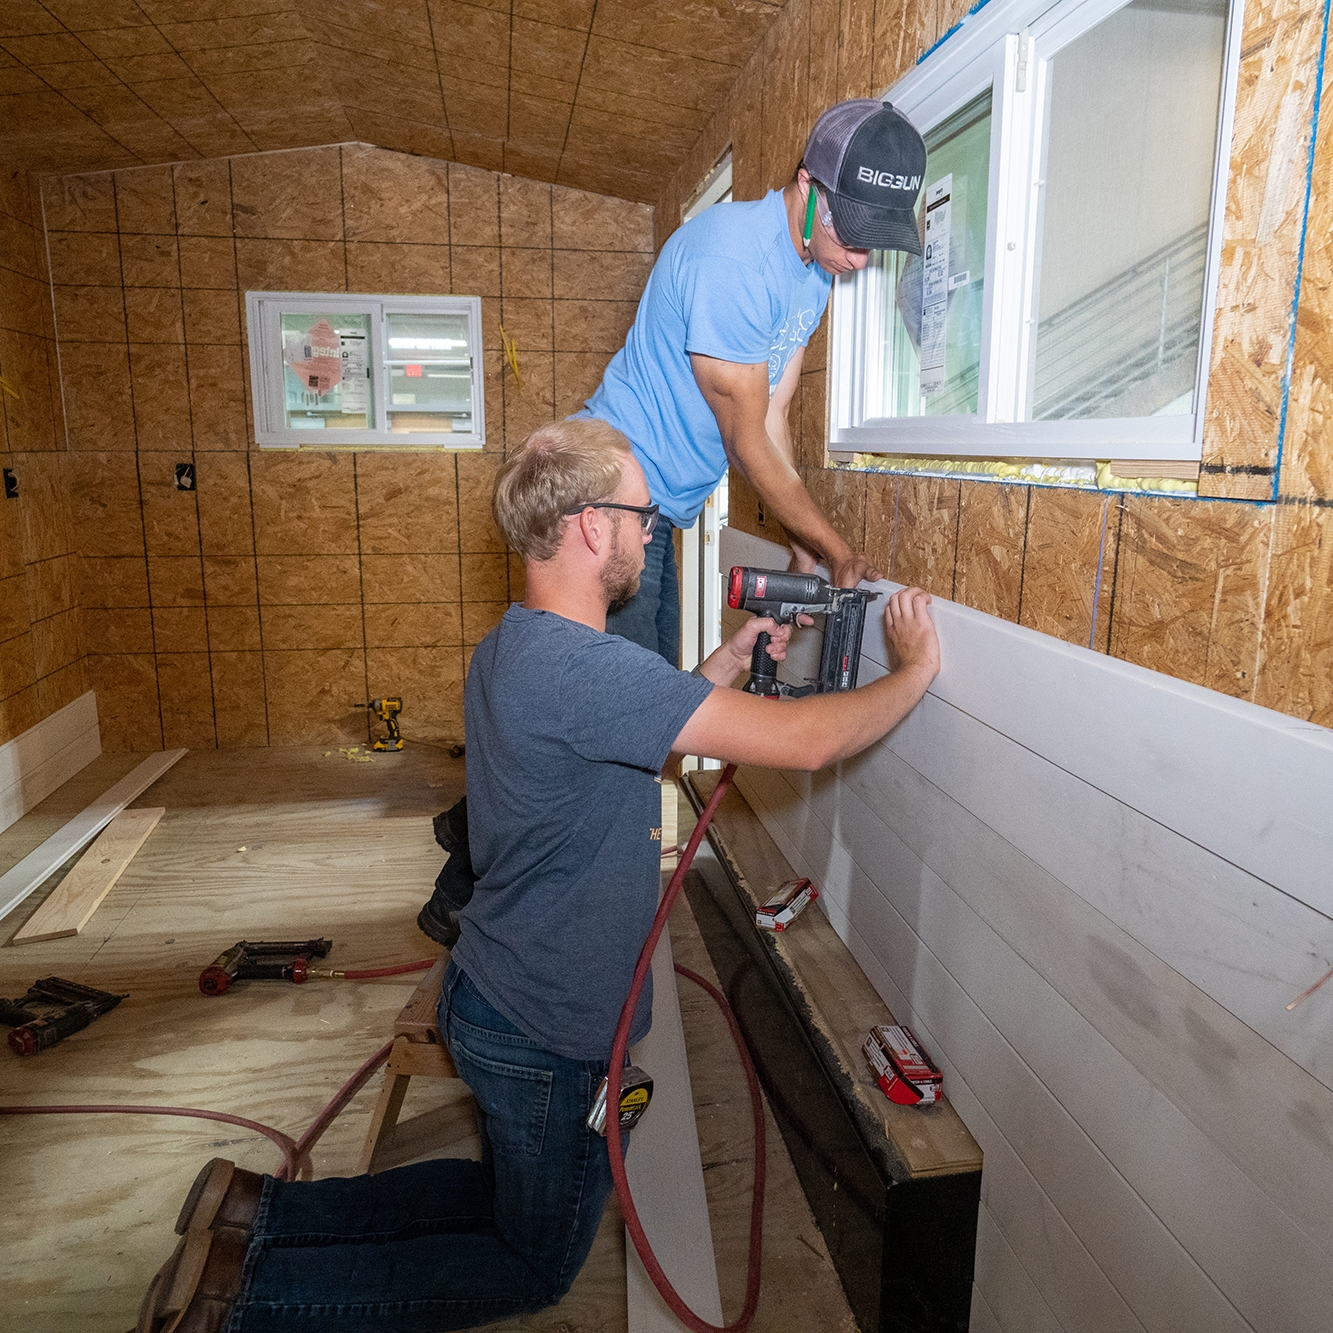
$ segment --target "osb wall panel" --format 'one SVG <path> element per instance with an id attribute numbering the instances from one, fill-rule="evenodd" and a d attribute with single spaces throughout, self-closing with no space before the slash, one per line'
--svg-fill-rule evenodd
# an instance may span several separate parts
<path id="1" fill-rule="evenodd" d="M 1311 118 L 1323 31 L 1323 5 L 1314 0 L 1276 0 L 1246 5 L 1217 309 L 1211 351 L 1201 494 L 1261 499 L 1271 497 L 1282 425 L 1283 391 L 1292 335 L 1292 297 L 1306 219 L 1306 181 L 1311 143 Z"/>
<path id="2" fill-rule="evenodd" d="M 77 559 L 71 540 L 68 457 L 64 451 L 64 432 L 45 251 L 35 190 L 24 172 L 0 170 L 0 410 L 0 465 L 14 472 L 19 484 L 18 499 L 0 499 L 0 743 L 8 741 L 86 691 L 80 619 L 76 594 Z"/>
<path id="3" fill-rule="evenodd" d="M 826 327 L 810 343 L 791 420 L 795 464 L 849 542 L 861 515 L 863 548 L 888 576 L 1059 637 L 1312 720 L 1333 726 L 1333 250 L 1333 98 L 1324 96 L 1318 134 L 1309 133 L 1324 11 L 1314 0 L 1259 0 L 1247 6 L 1230 173 L 1221 289 L 1212 345 L 1202 493 L 1214 502 L 1018 487 L 1001 484 L 868 474 L 862 483 L 824 469 L 827 428 Z M 880 94 L 968 12 L 964 0 L 792 0 L 737 80 L 730 102 L 660 197 L 658 244 L 679 224 L 680 206 L 725 145 L 724 124 L 733 150 L 736 198 L 753 198 L 786 182 L 804 134 L 820 112 L 837 98 Z M 732 475 L 732 523 L 776 540 L 782 531 L 743 480 Z M 1293 297 L 1303 229 L 1304 267 L 1293 330 Z M 1290 352 L 1292 368 L 1282 433 L 1283 373 Z M 1280 500 L 1272 502 L 1281 439 Z M 1313 169 L 1307 220 L 1306 169 Z"/>
<path id="4" fill-rule="evenodd" d="M 652 210 L 644 206 L 426 158 L 346 145 L 46 180 L 45 203 L 64 394 L 90 678 L 97 690 L 106 748 L 364 742 L 367 723 L 358 701 L 401 693 L 405 735 L 435 741 L 461 738 L 462 681 L 470 651 L 521 591 L 521 573 L 489 520 L 489 495 L 498 460 L 540 424 L 578 408 L 623 340 L 652 260 Z M 469 294 L 482 296 L 487 440 L 482 453 L 258 451 L 254 445 L 244 329 L 244 292 L 256 289 Z M 175 489 L 175 464 L 196 462 L 197 491 Z M 501 327 L 517 344 L 521 384 L 503 362 Z"/>

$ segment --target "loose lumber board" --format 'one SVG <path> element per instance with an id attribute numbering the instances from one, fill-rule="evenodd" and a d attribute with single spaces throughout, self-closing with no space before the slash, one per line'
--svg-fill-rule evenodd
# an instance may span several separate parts
<path id="1" fill-rule="evenodd" d="M 124 809 L 186 754 L 188 750 L 180 748 L 151 755 L 64 826 L 0 877 L 0 918 L 25 899 L 61 865 L 90 842 Z"/>
<path id="2" fill-rule="evenodd" d="M 652 961 L 652 1024 L 649 1034 L 631 1049 L 631 1061 L 651 1073 L 655 1082 L 651 1104 L 631 1134 L 626 1160 L 627 1177 L 646 1236 L 673 1287 L 691 1309 L 707 1321 L 721 1326 L 722 1311 L 679 1001 L 668 929 L 663 931 Z M 652 1284 L 626 1232 L 626 1281 L 629 1333 L 675 1333 L 681 1326 Z"/>
<path id="3" fill-rule="evenodd" d="M 27 944 L 75 935 L 83 928 L 166 812 L 164 806 L 123 811 L 115 817 L 45 901 L 12 938 L 11 944 Z"/>

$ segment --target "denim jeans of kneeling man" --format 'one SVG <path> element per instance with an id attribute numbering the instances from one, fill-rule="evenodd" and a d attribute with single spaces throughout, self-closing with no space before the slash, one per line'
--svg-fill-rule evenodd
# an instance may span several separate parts
<path id="1" fill-rule="evenodd" d="M 543 1050 L 494 1009 L 459 968 L 449 966 L 440 1001 L 440 1022 L 456 1066 L 477 1099 L 484 1160 L 438 1159 L 366 1176 L 291 1183 L 266 1179 L 246 1262 L 242 1291 L 228 1324 L 228 1333 L 371 1333 L 427 1333 L 471 1327 L 543 1308 L 561 1299 L 582 1267 L 597 1230 L 611 1183 L 606 1141 L 586 1128 L 585 1119 L 607 1063 L 575 1061 Z"/>

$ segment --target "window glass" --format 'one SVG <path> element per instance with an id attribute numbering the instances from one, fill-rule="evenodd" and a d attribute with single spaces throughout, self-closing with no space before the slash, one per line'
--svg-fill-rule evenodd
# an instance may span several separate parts
<path id="1" fill-rule="evenodd" d="M 369 375 L 371 316 L 367 313 L 282 313 L 280 319 L 283 361 L 285 421 L 290 429 L 363 429 L 374 422 L 373 392 Z"/>
<path id="2" fill-rule="evenodd" d="M 387 313 L 385 351 L 389 374 L 388 420 L 391 433 L 456 432 L 467 433 L 473 431 L 472 380 L 472 351 L 469 340 L 469 320 L 466 313 Z"/>
<path id="3" fill-rule="evenodd" d="M 978 400 L 991 132 L 991 94 L 989 90 L 924 136 L 928 152 L 925 182 L 918 210 L 924 251 L 920 258 L 895 251 L 874 251 L 870 262 L 882 270 L 886 305 L 882 321 L 877 403 L 873 387 L 866 416 L 891 417 L 976 413 Z"/>
<path id="4" fill-rule="evenodd" d="M 1036 420 L 1193 414 L 1226 27 L 1226 9 L 1214 0 L 1136 0 L 1055 54 L 1048 65 L 1037 269 L 1035 354 L 1030 365 L 1029 418 Z"/>

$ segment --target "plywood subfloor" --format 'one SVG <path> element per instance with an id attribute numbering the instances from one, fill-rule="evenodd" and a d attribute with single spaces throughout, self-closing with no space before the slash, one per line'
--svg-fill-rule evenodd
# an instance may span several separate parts
<path id="1" fill-rule="evenodd" d="M 198 971 L 236 939 L 333 938 L 333 965 L 374 965 L 430 956 L 435 947 L 415 929 L 415 917 L 441 864 L 429 818 L 462 793 L 463 762 L 423 747 L 361 765 L 312 748 L 192 753 L 139 799 L 168 809 L 163 821 L 79 936 L 0 951 L 0 994 L 18 995 L 37 977 L 53 973 L 130 995 L 116 1010 L 54 1050 L 23 1062 L 0 1048 L 0 1101 L 15 1104 L 109 1102 L 204 1106 L 246 1116 L 299 1133 L 355 1067 L 383 1042 L 416 980 L 248 984 L 214 1000 L 197 992 Z M 0 1218 L 0 1333 L 63 1333 L 77 1321 L 84 1333 L 118 1333 L 129 1325 L 150 1275 L 170 1251 L 175 1212 L 200 1163 L 218 1153 L 256 1170 L 273 1170 L 278 1156 L 268 1140 L 232 1127 L 172 1119 L 99 1116 L 0 1119 L 0 1181 L 8 1204 Z M 742 1299 L 750 1164 L 749 1105 L 725 1025 L 708 998 L 682 980 L 681 998 L 724 1308 L 733 1318 Z M 851 1332 L 853 1324 L 831 1263 L 770 1117 L 764 1296 L 753 1328 Z M 617 1333 L 625 1328 L 623 1224 L 613 1199 L 585 1270 L 560 1306 L 498 1329 Z M 0 837 L 1 873 L 133 766 L 142 755 L 102 756 Z M 415 1079 L 402 1118 L 422 1117 L 404 1138 L 401 1155 L 475 1152 L 466 1110 L 451 1104 L 450 1085 Z M 350 1106 L 313 1154 L 316 1176 L 352 1172 L 379 1086 L 378 1077 Z M 683 899 L 671 925 L 677 958 L 712 978 L 705 950 Z M 0 924 L 0 938 L 8 940 L 50 889 L 42 889 Z"/>

